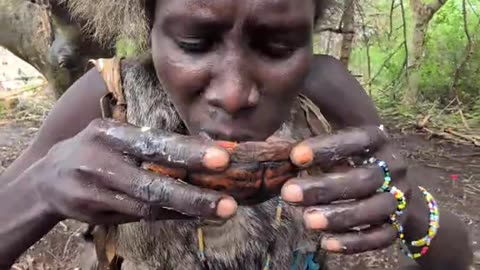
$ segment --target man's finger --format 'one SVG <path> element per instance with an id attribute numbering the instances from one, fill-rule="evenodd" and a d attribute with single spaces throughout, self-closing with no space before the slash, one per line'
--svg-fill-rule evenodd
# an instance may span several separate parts
<path id="1" fill-rule="evenodd" d="M 330 203 L 335 201 L 355 199 L 362 199 L 375 193 L 381 187 L 384 182 L 384 175 L 382 169 L 375 165 L 359 168 L 349 170 L 344 173 L 334 173 L 326 174 L 314 177 L 306 177 L 294 179 L 287 182 L 282 189 L 282 198 L 284 201 L 304 206 L 311 206 Z"/>
<path id="2" fill-rule="evenodd" d="M 183 220 L 191 218 L 174 211 L 165 209 L 165 208 L 159 206 L 151 205 L 142 201 L 135 199 L 123 193 L 119 193 L 109 190 L 104 190 L 101 193 L 97 190 L 99 196 L 96 196 L 97 200 L 95 203 L 95 207 L 98 212 L 98 218 L 95 218 L 95 223 L 104 225 L 115 224 L 122 224 L 142 220 L 142 219 L 147 220 L 181 219 Z"/>
<path id="3" fill-rule="evenodd" d="M 212 190 L 204 189 L 188 184 L 182 181 L 165 176 L 155 175 L 145 171 L 143 175 L 139 174 L 137 179 L 133 181 L 133 195 L 138 198 L 151 204 L 175 211 L 188 216 L 210 219 L 227 219 L 234 215 L 237 209 L 237 202 L 231 197 Z"/>
<path id="4" fill-rule="evenodd" d="M 235 214 L 237 207 L 236 201 L 231 197 L 216 191 L 200 188 L 186 183 L 180 180 L 172 178 L 168 176 L 156 174 L 123 161 L 113 153 L 102 158 L 103 163 L 94 168 L 84 167 L 80 168 L 77 173 L 83 174 L 83 177 L 87 177 L 93 179 L 101 179 L 105 187 L 125 194 L 131 197 L 154 207 L 162 207 L 188 216 L 209 219 L 226 219 Z"/>
<path id="5" fill-rule="evenodd" d="M 141 160 L 172 167 L 188 168 L 194 170 L 199 170 L 222 171 L 227 168 L 230 161 L 229 153 L 220 147 L 214 145 L 213 141 L 197 137 L 185 136 L 167 132 L 161 130 L 146 128 L 139 128 L 125 123 L 121 123 L 111 120 L 100 120 L 93 123 L 96 127 L 98 131 L 93 136 L 107 144 L 112 150 L 134 156 Z"/>
<path id="6" fill-rule="evenodd" d="M 296 165 L 302 168 L 308 167 L 314 164 L 319 165 L 323 167 L 327 167 L 336 162 L 347 159 L 352 156 L 363 155 L 374 152 L 382 146 L 387 140 L 387 135 L 383 130 L 375 126 L 360 128 L 354 128 L 347 130 L 343 130 L 333 135 L 310 138 L 295 146 L 292 150 L 290 156 L 292 162 Z"/>
<path id="7" fill-rule="evenodd" d="M 386 224 L 375 227 L 362 231 L 343 234 L 325 236 L 321 241 L 322 249 L 335 253 L 350 254 L 354 254 L 381 249 L 388 247 L 394 243 L 397 237 L 397 230 L 390 224 Z"/>
<path id="8" fill-rule="evenodd" d="M 397 204 L 393 196 L 389 193 L 380 193 L 364 200 L 321 206 L 310 207 L 305 210 L 304 215 L 305 226 L 310 229 L 337 232 L 341 232 L 351 228 L 365 225 L 380 224 L 389 219 L 390 215 L 396 211 Z"/>

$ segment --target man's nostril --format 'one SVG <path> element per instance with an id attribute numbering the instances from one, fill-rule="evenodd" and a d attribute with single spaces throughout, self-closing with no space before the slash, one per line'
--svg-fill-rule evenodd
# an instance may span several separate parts
<path id="1" fill-rule="evenodd" d="M 253 88 L 250 92 L 249 96 L 248 97 L 248 106 L 251 107 L 252 107 L 258 104 L 260 97 L 259 91 L 255 88 Z"/>
<path id="2" fill-rule="evenodd" d="M 208 111 L 208 113 L 210 117 L 210 119 L 216 119 L 218 116 L 218 110 L 214 108 L 210 107 Z"/>

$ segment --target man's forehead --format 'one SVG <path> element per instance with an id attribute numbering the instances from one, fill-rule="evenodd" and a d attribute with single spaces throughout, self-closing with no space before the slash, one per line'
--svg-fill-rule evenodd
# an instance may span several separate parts
<path id="1" fill-rule="evenodd" d="M 310 18 L 314 13 L 314 4 L 312 0 L 223 0 L 161 0 L 159 5 L 157 5 L 157 11 L 164 15 L 171 16 L 178 15 L 184 17 L 188 16 L 208 18 L 226 20 L 240 17 L 244 17 L 250 20 L 272 19 L 275 17 L 292 20 L 305 20 Z"/>

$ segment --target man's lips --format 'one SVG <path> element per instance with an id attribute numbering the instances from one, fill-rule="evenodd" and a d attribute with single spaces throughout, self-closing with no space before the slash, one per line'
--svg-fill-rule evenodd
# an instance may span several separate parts
<path id="1" fill-rule="evenodd" d="M 221 127 L 202 129 L 202 133 L 206 134 L 210 138 L 214 140 L 222 140 L 238 142 L 251 141 L 258 140 L 259 136 L 255 136 L 251 133 L 246 131 L 243 129 L 234 128 L 225 126 Z"/>

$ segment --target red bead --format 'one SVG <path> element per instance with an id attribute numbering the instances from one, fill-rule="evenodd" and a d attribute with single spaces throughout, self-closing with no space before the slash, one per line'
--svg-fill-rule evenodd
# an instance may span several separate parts
<path id="1" fill-rule="evenodd" d="M 428 253 L 429 248 L 427 247 L 423 247 L 420 253 L 422 256 L 426 255 L 427 251 Z"/>

